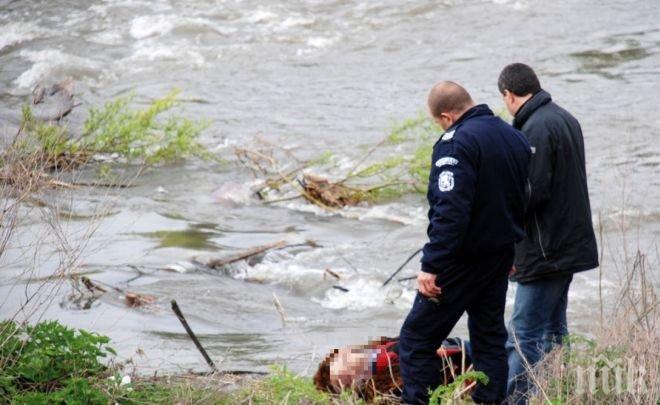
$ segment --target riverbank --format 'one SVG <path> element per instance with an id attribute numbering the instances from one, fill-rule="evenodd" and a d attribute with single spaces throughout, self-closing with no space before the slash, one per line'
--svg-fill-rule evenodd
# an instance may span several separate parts
<path id="1" fill-rule="evenodd" d="M 21 404 L 27 403 L 144 404 L 271 404 L 326 404 L 349 405 L 364 404 L 363 400 L 348 390 L 337 396 L 317 391 L 311 378 L 291 372 L 285 366 L 271 366 L 268 374 L 239 372 L 187 373 L 148 376 L 138 373 L 139 365 L 130 360 L 122 362 L 118 360 L 109 338 L 92 332 L 71 329 L 55 321 L 41 322 L 33 326 L 7 321 L 0 323 L 0 398 L 4 403 Z M 619 310 L 606 315 L 607 320 L 594 329 L 592 337 L 571 335 L 563 347 L 551 353 L 536 367 L 529 370 L 538 389 L 531 398 L 531 403 L 556 404 L 656 404 L 660 397 L 660 356 L 656 350 L 660 345 L 658 300 L 656 289 L 644 288 L 645 270 L 640 266 L 644 258 L 639 258 L 630 278 L 631 283 L 621 290 Z M 469 382 L 439 388 L 432 402 L 469 403 Z M 398 403 L 396 398 L 381 396 L 373 402 L 382 404 Z"/>
<path id="2" fill-rule="evenodd" d="M 328 403 L 340 401 L 344 403 L 359 403 L 357 399 L 348 394 L 335 398 L 317 391 L 309 378 L 297 376 L 282 367 L 272 367 L 270 375 L 262 375 L 253 373 L 219 372 L 205 374 L 193 373 L 146 376 L 127 371 L 133 366 L 132 361 L 118 362 L 109 338 L 89 331 L 71 329 L 55 321 L 44 321 L 34 325 L 18 324 L 12 321 L 5 321 L 0 324 L 0 399 L 2 403 L 21 404 L 46 403 L 81 404 L 224 404 L 247 403 Z"/>

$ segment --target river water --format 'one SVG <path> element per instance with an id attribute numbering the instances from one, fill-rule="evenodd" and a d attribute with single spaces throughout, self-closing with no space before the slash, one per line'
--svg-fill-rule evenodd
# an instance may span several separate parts
<path id="1" fill-rule="evenodd" d="M 495 82 L 503 65 L 522 60 L 536 68 L 545 89 L 580 120 L 584 131 L 594 223 L 603 218 L 603 294 L 610 305 L 620 279 L 622 254 L 639 248 L 648 253 L 648 268 L 657 269 L 660 222 L 660 152 L 657 141 L 660 130 L 660 4 L 656 1 L 571 0 L 319 1 L 98 0 L 0 1 L 0 130 L 9 134 L 17 123 L 19 110 L 38 81 L 74 77 L 78 100 L 84 103 L 69 117 L 72 129 L 84 119 L 86 109 L 132 91 L 139 105 L 176 87 L 182 90 L 186 115 L 211 122 L 201 141 L 211 150 L 229 159 L 232 147 L 257 135 L 311 157 L 327 150 L 352 162 L 390 130 L 394 123 L 424 111 L 426 93 L 435 81 L 450 79 L 463 83 L 476 100 L 503 109 Z M 370 207 L 352 208 L 342 215 L 324 213 L 300 201 L 265 206 L 250 198 L 244 186 L 253 180 L 249 172 L 236 165 L 192 161 L 148 170 L 133 188 L 122 191 L 81 189 L 66 198 L 53 192 L 45 197 L 77 214 L 63 217 L 61 225 L 74 242 L 94 230 L 75 270 L 95 280 L 158 297 L 155 306 L 130 310 L 111 292 L 83 310 L 68 302 L 71 289 L 66 283 L 54 292 L 44 317 L 108 334 L 123 359 L 133 357 L 141 372 L 203 369 L 205 365 L 169 308 L 169 299 L 176 298 L 204 345 L 222 369 L 263 370 L 272 363 L 288 363 L 294 370 L 308 373 L 329 348 L 382 335 L 396 335 L 413 297 L 412 285 L 395 282 L 385 290 L 379 287 L 388 274 L 425 242 L 426 201 L 421 194 Z M 1 318 L 10 317 L 41 282 L 27 282 L 26 263 L 33 259 L 42 264 L 31 276 L 47 276 L 64 252 L 48 248 L 53 233 L 36 210 L 19 228 L 19 238 L 5 255 L 0 273 Z M 282 239 L 294 242 L 312 238 L 323 246 L 319 249 L 271 253 L 247 272 L 261 283 L 195 270 L 189 264 L 193 256 L 223 255 Z M 598 271 L 577 274 L 570 296 L 569 315 L 572 331 L 586 333 L 598 322 Z M 273 293 L 280 299 L 287 321 L 284 327 L 273 303 Z M 185 272 L 159 270 L 177 263 L 192 270 Z M 343 277 L 338 282 L 323 273 L 327 267 Z M 414 260 L 401 275 L 411 276 L 417 268 Z M 91 220 L 84 217 L 102 209 L 107 215 Z M 36 260 L 30 253 L 37 243 L 42 247 Z M 464 319 L 453 334 L 465 335 Z M 626 223 L 628 231 L 622 233 L 616 223 Z M 350 291 L 332 288 L 338 284 Z"/>

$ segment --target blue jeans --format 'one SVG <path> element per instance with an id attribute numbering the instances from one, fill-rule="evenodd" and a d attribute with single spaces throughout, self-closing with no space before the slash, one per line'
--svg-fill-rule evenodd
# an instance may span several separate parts
<path id="1" fill-rule="evenodd" d="M 568 300 L 568 291 L 573 275 L 563 275 L 555 277 L 524 283 L 519 283 L 517 287 L 513 312 L 509 327 L 509 333 L 506 346 L 509 368 L 507 392 L 511 404 L 523 404 L 527 403 L 525 396 L 533 388 L 526 375 L 526 364 L 533 368 L 543 356 L 562 343 L 564 337 L 568 335 L 566 312 Z M 521 352 L 527 362 L 522 359 Z"/>

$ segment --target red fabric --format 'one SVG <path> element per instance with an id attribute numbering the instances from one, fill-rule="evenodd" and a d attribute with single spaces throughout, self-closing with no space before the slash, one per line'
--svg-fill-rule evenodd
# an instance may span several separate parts
<path id="1" fill-rule="evenodd" d="M 390 364 L 398 364 L 399 361 L 397 352 L 388 350 L 394 347 L 397 343 L 396 341 L 392 341 L 378 346 L 376 348 L 378 351 L 376 358 L 376 373 L 382 372 L 388 370 Z"/>
<path id="2" fill-rule="evenodd" d="M 457 346 L 442 346 L 440 349 L 440 354 L 442 358 L 442 354 L 443 355 L 447 357 L 451 357 L 453 356 L 461 353 L 461 348 Z"/>
<path id="3" fill-rule="evenodd" d="M 399 357 L 395 347 L 398 342 L 396 341 L 391 341 L 386 343 L 375 346 L 377 353 L 374 368 L 375 373 L 380 373 L 388 370 L 391 365 L 399 364 Z M 453 345 L 443 345 L 440 349 L 440 353 L 437 354 L 441 357 L 452 357 L 456 355 L 461 354 L 462 350 L 461 346 Z"/>

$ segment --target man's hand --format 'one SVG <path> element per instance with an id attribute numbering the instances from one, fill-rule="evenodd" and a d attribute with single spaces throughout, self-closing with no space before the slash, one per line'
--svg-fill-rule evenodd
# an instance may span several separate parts
<path id="1" fill-rule="evenodd" d="M 441 288 L 435 284 L 436 279 L 437 275 L 420 271 L 417 278 L 418 288 L 419 292 L 423 295 L 430 298 L 439 296 L 441 292 Z"/>

